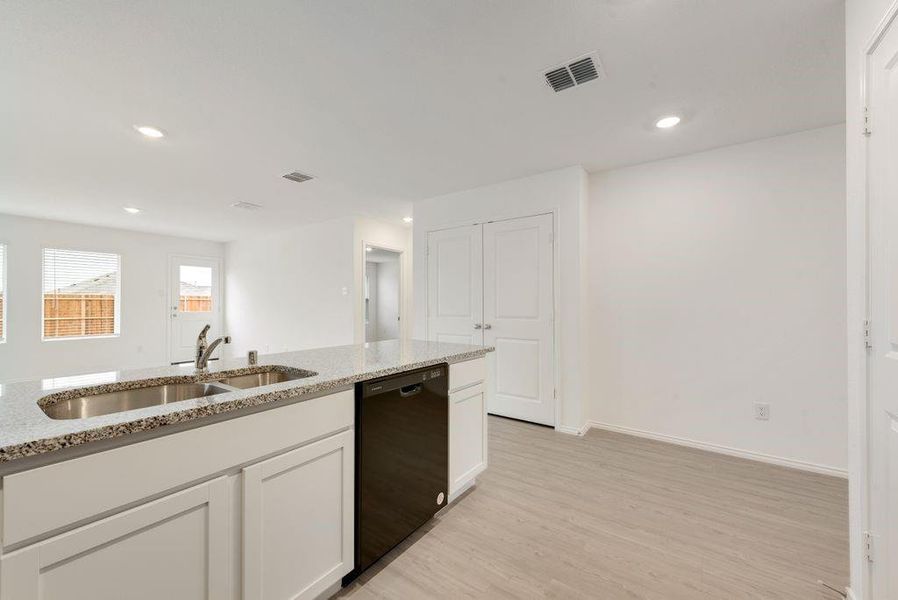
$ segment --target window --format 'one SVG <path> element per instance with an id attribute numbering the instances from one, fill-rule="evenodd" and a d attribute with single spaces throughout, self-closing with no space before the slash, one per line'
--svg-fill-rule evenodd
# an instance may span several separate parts
<path id="1" fill-rule="evenodd" d="M 6 246 L 0 243 L 0 343 L 6 340 L 6 309 L 7 305 L 6 298 Z"/>
<path id="2" fill-rule="evenodd" d="M 43 253 L 43 339 L 54 339 L 105 336 L 115 336 L 119 334 L 120 296 L 120 256 L 115 254 L 44 248 Z"/>
<path id="3" fill-rule="evenodd" d="M 179 312 L 212 312 L 213 308 L 212 293 L 212 268 L 208 267 L 188 265 L 179 265 Z"/>

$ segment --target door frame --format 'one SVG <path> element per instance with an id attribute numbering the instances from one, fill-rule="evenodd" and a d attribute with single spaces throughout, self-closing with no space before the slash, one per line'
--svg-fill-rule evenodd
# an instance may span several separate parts
<path id="1" fill-rule="evenodd" d="M 865 139 L 858 145 L 856 202 L 851 201 L 853 188 L 849 187 L 847 198 L 847 325 L 847 396 L 849 412 L 849 506 L 850 579 L 849 597 L 868 598 L 872 592 L 872 563 L 866 558 L 864 537 L 871 525 L 869 463 L 870 441 L 868 421 L 871 413 L 869 387 L 869 354 L 866 347 L 865 323 L 869 318 L 870 304 L 869 173 L 869 137 L 866 121 L 866 112 L 869 105 L 872 73 L 871 58 L 890 28 L 898 25 L 898 0 L 886 10 L 862 51 L 860 88 L 862 119 L 862 131 L 847 131 L 846 136 L 861 135 Z"/>
<path id="2" fill-rule="evenodd" d="M 560 303 L 560 260 L 558 238 L 560 216 L 558 207 L 531 213 L 515 214 L 506 214 L 485 220 L 473 220 L 468 219 L 429 228 L 424 232 L 427 245 L 425 257 L 429 254 L 430 233 L 468 226 L 473 226 L 537 216 L 552 215 L 552 257 L 553 273 L 552 281 L 553 317 L 553 378 L 554 400 L 554 430 L 570 433 L 567 428 L 561 426 L 561 409 L 563 402 L 562 396 L 558 393 L 561 389 L 560 356 L 560 334 L 561 328 L 559 307 Z M 429 261 L 425 261 L 424 267 L 425 273 L 424 305 L 425 317 L 425 338 L 430 340 L 429 309 L 429 282 L 431 275 L 429 268 Z"/>
<path id="3" fill-rule="evenodd" d="M 194 255 L 177 253 L 169 253 L 166 266 L 166 278 L 164 312 L 166 323 L 166 362 L 172 365 L 172 321 L 170 304 L 173 292 L 172 285 L 172 269 L 177 260 L 183 259 L 216 262 L 219 296 L 219 307 L 220 329 L 225 330 L 225 303 L 223 261 L 222 257 Z"/>
<path id="4" fill-rule="evenodd" d="M 405 295 L 405 250 L 374 242 L 368 242 L 362 239 L 360 251 L 361 255 L 361 279 L 357 282 L 356 307 L 357 314 L 361 315 L 361 343 L 368 343 L 366 325 L 364 321 L 365 307 L 365 296 L 364 292 L 367 260 L 365 248 L 369 247 L 396 253 L 399 257 L 399 331 L 399 339 L 404 340 L 408 338 Z"/>

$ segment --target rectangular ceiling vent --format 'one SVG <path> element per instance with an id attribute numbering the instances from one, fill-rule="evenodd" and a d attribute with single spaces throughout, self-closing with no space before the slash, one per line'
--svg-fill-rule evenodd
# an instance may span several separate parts
<path id="1" fill-rule="evenodd" d="M 298 172 L 293 172 L 283 175 L 284 178 L 298 183 L 302 183 L 313 179 L 314 177 L 310 175 L 305 174 Z"/>
<path id="2" fill-rule="evenodd" d="M 591 53 L 550 69 L 544 73 L 546 82 L 556 93 L 588 82 L 606 78 L 601 61 L 596 53 Z"/>
<path id="3" fill-rule="evenodd" d="M 251 203 L 249 202 L 239 201 L 232 204 L 231 203 L 231 207 L 244 210 L 253 211 L 261 209 L 263 207 L 260 205 Z"/>

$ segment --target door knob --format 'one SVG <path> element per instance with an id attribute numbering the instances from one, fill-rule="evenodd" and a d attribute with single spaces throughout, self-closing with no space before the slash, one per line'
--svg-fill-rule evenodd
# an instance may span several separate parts
<path id="1" fill-rule="evenodd" d="M 482 325 L 479 323 L 475 323 L 474 325 L 474 329 L 477 330 L 482 329 Z"/>
<path id="2" fill-rule="evenodd" d="M 492 325 L 490 324 L 485 324 L 483 327 L 483 329 L 488 330 L 492 328 Z"/>

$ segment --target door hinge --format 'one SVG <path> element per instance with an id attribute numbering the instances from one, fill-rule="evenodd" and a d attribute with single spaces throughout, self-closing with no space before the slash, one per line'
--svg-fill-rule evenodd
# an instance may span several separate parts
<path id="1" fill-rule="evenodd" d="M 865 349 L 869 350 L 873 348 L 872 341 L 871 327 L 871 323 L 868 319 L 863 322 L 863 337 L 864 341 Z"/>
<path id="2" fill-rule="evenodd" d="M 868 136 L 872 135 L 872 120 L 869 108 L 864 107 L 863 112 L 863 135 Z"/>
<path id="3" fill-rule="evenodd" d="M 874 562 L 873 549 L 873 535 L 868 531 L 863 533 L 863 550 L 864 558 L 870 563 Z"/>

